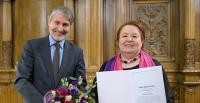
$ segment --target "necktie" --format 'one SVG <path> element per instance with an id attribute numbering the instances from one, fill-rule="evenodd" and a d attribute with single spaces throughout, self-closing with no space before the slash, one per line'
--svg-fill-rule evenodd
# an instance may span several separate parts
<path id="1" fill-rule="evenodd" d="M 59 69 L 59 55 L 60 57 L 59 52 L 60 46 L 58 42 L 53 45 L 55 45 L 55 49 L 53 57 L 53 63 L 54 77 L 55 82 L 57 78 L 57 74 Z"/>

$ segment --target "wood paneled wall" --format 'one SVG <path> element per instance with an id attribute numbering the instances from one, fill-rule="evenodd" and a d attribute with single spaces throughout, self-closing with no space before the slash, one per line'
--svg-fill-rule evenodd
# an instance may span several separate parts
<path id="1" fill-rule="evenodd" d="M 103 1 L 101 0 L 75 0 L 75 5 L 76 9 L 75 14 L 76 18 L 76 22 L 75 26 L 76 30 L 75 29 L 76 34 L 75 43 L 77 43 L 84 51 L 85 59 L 87 71 L 87 76 L 88 82 L 92 82 L 96 71 L 100 66 L 102 62 L 103 58 L 102 56 L 103 54 L 103 31 L 102 26 L 103 28 L 103 17 L 102 13 L 103 9 Z"/>
<path id="2" fill-rule="evenodd" d="M 2 28 L 3 24 L 3 3 L 4 2 L 0 1 L 0 33 L 2 36 L 2 30 L 3 26 Z"/>
<path id="3" fill-rule="evenodd" d="M 83 48 L 87 71 L 87 78 L 89 83 L 91 83 L 96 73 L 103 62 L 113 56 L 117 51 L 117 47 L 115 44 L 115 37 L 116 31 L 121 24 L 130 20 L 139 20 L 145 28 L 146 36 L 145 49 L 152 55 L 162 63 L 168 75 L 172 89 L 176 99 L 176 103 L 200 103 L 200 77 L 199 79 L 200 71 L 200 0 L 0 0 L 0 75 L 0 100 L 4 103 L 22 103 L 22 98 L 15 88 L 13 84 L 16 69 L 15 66 L 20 57 L 23 47 L 25 41 L 29 39 L 36 38 L 48 35 L 47 16 L 50 10 L 55 7 L 61 5 L 68 6 L 74 12 L 75 18 L 75 22 L 70 33 L 67 37 L 67 39 Z"/>

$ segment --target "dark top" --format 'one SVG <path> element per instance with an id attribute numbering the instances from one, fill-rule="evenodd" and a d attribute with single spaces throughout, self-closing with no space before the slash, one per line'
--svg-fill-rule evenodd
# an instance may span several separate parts
<path id="1" fill-rule="evenodd" d="M 167 103 L 174 103 L 174 98 L 171 90 L 170 87 L 167 76 L 166 71 L 165 73 L 164 69 L 162 69 L 163 71 L 163 77 L 164 81 L 165 91 L 166 95 Z M 95 99 L 96 103 L 98 103 L 98 95 L 97 91 L 98 93 L 97 89 L 97 85 L 93 90 L 94 93 L 95 91 Z M 99 71 L 99 72 L 103 72 L 108 61 L 104 62 Z M 126 70 L 137 69 L 139 68 L 139 65 L 136 65 L 136 66 L 129 68 L 125 68 L 122 70 Z M 154 62 L 156 66 L 162 65 L 157 61 L 158 60 L 153 59 Z M 96 76 L 93 82 L 94 84 L 96 81 Z"/>

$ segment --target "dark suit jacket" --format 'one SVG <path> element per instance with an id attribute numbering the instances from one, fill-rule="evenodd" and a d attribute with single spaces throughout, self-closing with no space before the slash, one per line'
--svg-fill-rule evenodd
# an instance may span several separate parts
<path id="1" fill-rule="evenodd" d="M 54 89 L 60 86 L 61 85 L 59 81 L 63 77 L 72 76 L 77 77 L 81 75 L 81 76 L 85 77 L 85 65 L 83 57 L 83 51 L 79 47 L 72 44 L 65 40 L 63 55 L 61 64 L 56 82 L 54 82 L 53 71 L 53 66 L 51 58 L 50 51 L 49 36 L 46 37 L 38 39 L 30 40 L 27 41 L 24 46 L 24 50 L 22 54 L 22 56 L 18 64 L 18 67 L 16 76 L 15 85 L 17 89 L 23 96 L 26 103 L 43 103 L 43 97 L 47 91 Z"/>

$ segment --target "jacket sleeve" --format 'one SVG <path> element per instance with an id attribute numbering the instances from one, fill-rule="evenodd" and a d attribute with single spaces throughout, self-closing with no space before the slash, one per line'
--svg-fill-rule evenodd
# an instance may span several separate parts
<path id="1" fill-rule="evenodd" d="M 17 69 L 16 76 L 15 85 L 17 89 L 21 94 L 24 98 L 26 102 L 31 103 L 43 103 L 43 97 L 34 86 L 32 83 L 32 75 L 34 67 L 33 64 L 34 66 L 34 55 L 33 50 L 29 41 L 25 43 L 24 49 L 21 59 L 18 64 Z"/>
<path id="2" fill-rule="evenodd" d="M 175 102 L 173 94 L 171 90 L 167 76 L 166 72 L 165 71 L 163 67 L 162 71 L 163 69 L 163 79 L 165 88 L 166 98 L 167 99 L 167 103 L 174 103 Z M 158 60 L 153 59 L 154 62 L 156 66 L 162 65 L 157 61 Z"/>
<path id="3" fill-rule="evenodd" d="M 166 95 L 167 103 L 174 103 L 175 101 L 174 102 L 174 97 L 169 84 L 166 72 L 165 72 L 163 68 L 163 78 L 164 82 L 165 90 Z"/>
<path id="4" fill-rule="evenodd" d="M 76 63 L 76 72 L 75 76 L 77 77 L 81 75 L 81 76 L 85 77 L 86 72 L 85 68 L 85 64 L 83 56 L 83 53 L 82 48 L 79 53 L 77 65 Z"/>
<path id="5" fill-rule="evenodd" d="M 85 64 L 83 53 L 83 52 L 82 48 L 79 53 L 78 60 L 76 65 L 76 69 L 75 76 L 76 77 L 82 76 L 84 80 L 82 81 L 87 84 L 86 77 L 85 73 L 86 75 Z"/>

